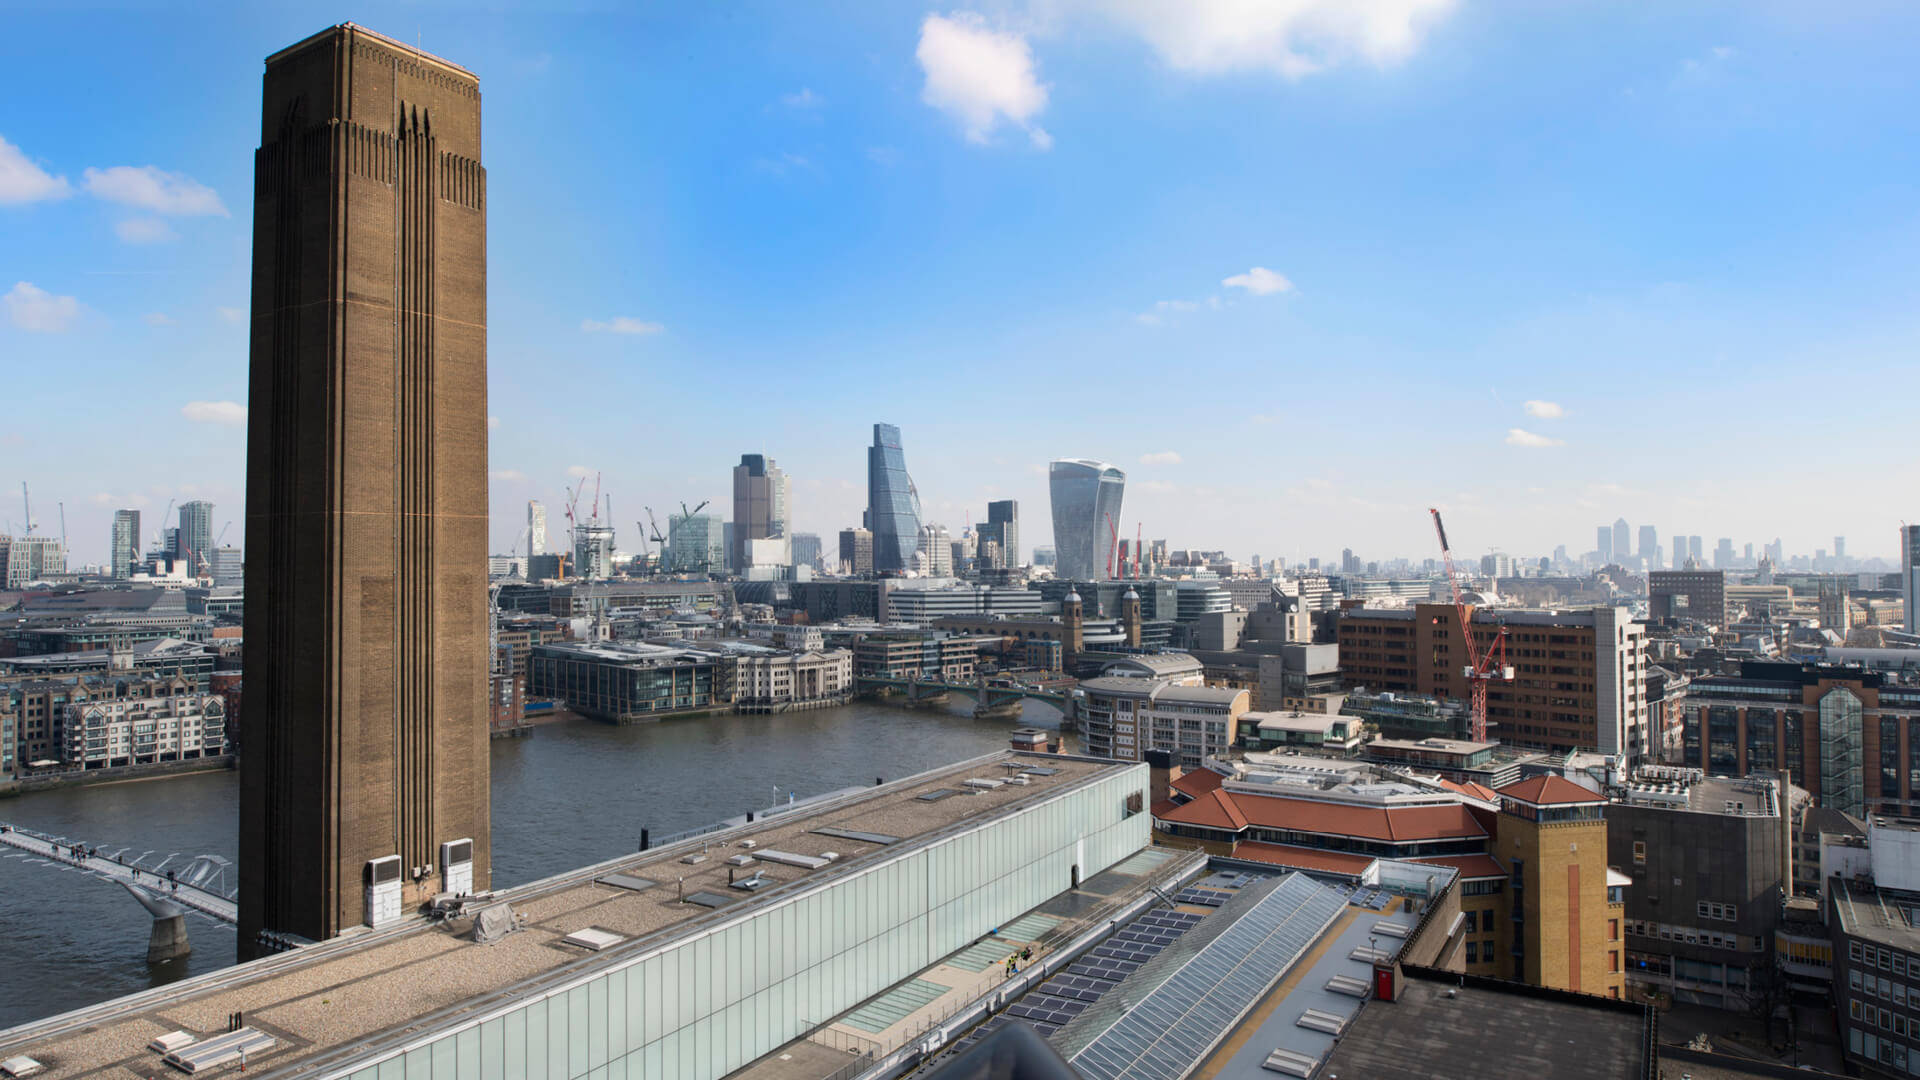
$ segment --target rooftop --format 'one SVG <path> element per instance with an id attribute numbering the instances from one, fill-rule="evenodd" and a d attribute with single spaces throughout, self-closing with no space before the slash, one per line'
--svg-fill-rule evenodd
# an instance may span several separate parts
<path id="1" fill-rule="evenodd" d="M 885 785 L 820 800 L 742 827 L 712 833 L 501 892 L 526 927 L 488 946 L 471 940 L 471 919 L 432 924 L 416 917 L 388 930 L 366 931 L 0 1033 L 0 1059 L 24 1052 L 49 1065 L 43 1080 L 60 1080 L 125 1063 L 145 1072 L 157 1059 L 143 1047 L 159 1034 L 183 1028 L 206 1032 L 224 1030 L 230 1013 L 243 1011 L 250 1022 L 282 1032 L 285 1049 L 258 1063 L 256 1072 L 277 1072 L 291 1065 L 315 1065 L 413 1038 L 534 990 L 572 980 L 722 923 L 770 901 L 799 895 L 846 873 L 1111 773 L 1138 766 L 1096 759 L 1003 751 Z M 839 851 L 840 859 L 817 870 L 763 860 L 754 868 L 769 884 L 735 900 L 724 850 L 693 866 L 678 860 L 707 847 L 729 848 L 750 837 L 758 847 L 808 858 Z M 566 936 L 592 927 L 627 939 L 600 952 L 584 953 L 561 943 Z M 965 780 L 998 779 L 1021 767 L 1052 770 L 1051 774 L 1028 773 L 1029 783 L 974 790 Z M 702 892 L 726 898 L 716 910 L 677 898 Z"/>
<path id="2" fill-rule="evenodd" d="M 1840 921 L 1840 929 L 1845 934 L 1908 951 L 1920 951 L 1920 928 L 1915 925 L 1916 916 L 1920 916 L 1920 895 L 1879 888 L 1871 883 L 1835 876 L 1826 883 L 1832 902 L 1832 910 Z"/>
<path id="3" fill-rule="evenodd" d="M 1496 790 L 1499 796 L 1538 806 L 1555 805 L 1602 804 L 1606 801 L 1605 797 L 1580 785 L 1556 775 L 1543 775 L 1516 782 Z"/>

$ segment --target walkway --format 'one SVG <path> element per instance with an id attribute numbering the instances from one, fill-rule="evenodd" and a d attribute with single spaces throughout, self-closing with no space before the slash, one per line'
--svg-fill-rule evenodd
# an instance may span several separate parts
<path id="1" fill-rule="evenodd" d="M 169 881 L 165 872 L 125 864 L 104 855 L 86 854 L 87 845 L 72 844 L 24 831 L 0 822 L 0 843 L 59 866 L 77 869 L 111 881 L 136 885 L 183 907 L 229 924 L 237 923 L 237 904 L 233 899 L 182 880 Z"/>

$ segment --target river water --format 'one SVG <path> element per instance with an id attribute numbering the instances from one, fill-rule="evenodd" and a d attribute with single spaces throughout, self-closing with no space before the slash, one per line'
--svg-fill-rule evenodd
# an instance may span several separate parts
<path id="1" fill-rule="evenodd" d="M 657 837 L 705 825 L 785 800 L 907 775 L 1004 747 L 1011 723 L 974 721 L 969 700 L 957 696 L 950 711 L 910 710 L 873 702 L 779 716 L 727 716 L 618 727 L 570 716 L 536 727 L 531 737 L 492 743 L 493 866 L 495 887 L 513 886 L 635 850 L 642 827 Z M 120 885 L 17 857 L 0 857 L 0 1029 L 230 965 L 235 955 L 232 928 L 190 915 L 191 956 L 162 966 L 144 962 L 151 918 Z M 130 857 L 152 848 L 158 857 L 177 852 L 175 866 L 200 853 L 236 858 L 238 774 L 222 772 L 43 792 L 0 801 L 0 821 L 110 849 L 131 846 Z M 1022 723 L 1054 728 L 1059 714 L 1041 703 L 1028 703 Z"/>

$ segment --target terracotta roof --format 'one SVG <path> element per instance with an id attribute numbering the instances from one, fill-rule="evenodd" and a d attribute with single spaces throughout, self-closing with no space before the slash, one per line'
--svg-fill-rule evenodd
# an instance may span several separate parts
<path id="1" fill-rule="evenodd" d="M 1498 802 L 1498 793 L 1493 789 L 1477 782 L 1458 782 L 1442 778 L 1438 781 L 1443 788 L 1485 801 Z"/>
<path id="2" fill-rule="evenodd" d="M 1191 797 L 1195 797 L 1220 788 L 1224 779 L 1221 775 L 1209 769 L 1203 768 L 1186 772 L 1170 783 L 1172 787 Z"/>
<path id="3" fill-rule="evenodd" d="M 1369 856 L 1319 850 L 1295 846 L 1249 841 L 1244 841 L 1234 846 L 1233 858 L 1298 869 L 1355 876 L 1361 873 L 1376 860 Z"/>
<path id="4" fill-rule="evenodd" d="M 1329 803 L 1283 797 L 1243 794 L 1217 790 L 1160 816 L 1163 821 L 1237 831 L 1250 826 L 1401 843 L 1427 840 L 1484 837 L 1488 835 L 1465 805 L 1459 803 L 1382 808 Z"/>
<path id="5" fill-rule="evenodd" d="M 1458 856 L 1417 857 L 1410 861 L 1454 868 L 1460 872 L 1462 879 L 1505 877 L 1508 872 L 1495 857 L 1484 853 Z"/>
<path id="6" fill-rule="evenodd" d="M 1535 777 L 1498 788 L 1498 795 L 1537 805 L 1596 803 L 1605 802 L 1604 797 L 1560 776 L 1550 774 Z"/>
<path id="7" fill-rule="evenodd" d="M 1154 803 L 1151 808 L 1152 815 L 1157 819 L 1165 818 L 1166 814 L 1181 804 L 1170 798 Z"/>

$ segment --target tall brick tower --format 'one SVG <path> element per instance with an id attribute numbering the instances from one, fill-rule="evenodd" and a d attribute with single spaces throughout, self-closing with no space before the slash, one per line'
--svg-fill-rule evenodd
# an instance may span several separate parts
<path id="1" fill-rule="evenodd" d="M 460 66 L 348 23 L 325 30 L 267 58 L 254 210 L 247 513 L 245 684 L 249 709 L 241 754 L 240 951 L 243 959 L 276 946 L 275 934 L 322 940 L 356 924 L 386 921 L 437 892 L 484 890 L 490 879 L 486 524 L 486 222 L 478 79 Z"/>

